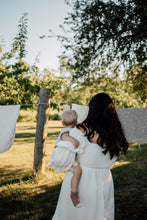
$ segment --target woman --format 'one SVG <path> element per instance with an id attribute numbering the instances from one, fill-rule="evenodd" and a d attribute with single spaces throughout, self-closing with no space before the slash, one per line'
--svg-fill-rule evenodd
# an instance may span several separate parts
<path id="1" fill-rule="evenodd" d="M 119 120 L 113 103 L 111 98 L 107 94 L 103 93 L 99 93 L 93 97 L 90 101 L 89 106 L 89 111 L 86 119 L 81 123 L 77 125 L 77 128 L 80 129 L 83 134 L 83 138 L 87 137 L 87 141 L 85 145 L 84 152 L 83 154 L 78 155 L 78 160 L 82 169 L 82 175 L 79 186 L 79 196 L 82 202 L 82 207 L 78 209 L 74 207 L 70 199 L 70 182 L 73 175 L 71 171 L 67 171 L 62 185 L 60 194 L 53 220 L 114 220 L 114 199 L 113 180 L 111 174 L 110 168 L 117 158 L 119 157 L 120 153 L 127 154 L 128 144 L 124 136 L 121 125 Z M 68 140 L 69 137 L 67 133 L 62 135 L 62 140 Z"/>

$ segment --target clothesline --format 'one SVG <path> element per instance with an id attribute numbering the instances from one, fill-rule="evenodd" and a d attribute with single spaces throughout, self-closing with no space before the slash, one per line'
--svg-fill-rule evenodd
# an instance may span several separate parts
<path id="1" fill-rule="evenodd" d="M 123 128 L 124 130 L 125 135 L 129 143 L 138 143 L 139 145 L 139 149 L 141 152 L 141 148 L 140 143 L 142 143 L 147 142 L 147 135 L 146 137 L 147 131 L 147 127 L 145 119 L 146 119 L 147 112 L 147 108 L 130 108 L 126 109 L 116 109 Z M 2 143 L 3 142 L 0 143 L 1 147 L 1 152 L 4 152 L 6 145 L 6 150 L 11 146 L 15 136 L 15 128 L 17 119 L 19 115 L 19 111 L 21 106 L 36 105 L 48 105 L 48 103 L 33 103 L 29 104 L 15 105 L 10 105 L 0 106 L 0 112 L 1 110 L 0 118 L 1 140 L 3 140 L 3 137 L 5 136 L 6 144 Z M 78 121 L 79 123 L 84 120 L 88 112 L 88 106 L 84 106 L 76 104 L 72 104 L 72 108 L 70 105 L 62 106 L 71 108 L 76 111 L 79 117 L 78 116 Z M 3 132 L 7 133 L 4 135 L 3 133 Z M 9 141 L 8 139 L 9 135 L 10 137 Z"/>
<path id="2" fill-rule="evenodd" d="M 30 104 L 16 104 L 4 105 L 0 105 L 1 106 L 16 106 L 14 105 L 26 106 L 39 105 L 47 105 L 47 103 L 32 103 Z"/>
<path id="3" fill-rule="evenodd" d="M 33 103 L 31 104 L 20 104 L 20 106 L 25 106 L 38 105 L 48 105 L 48 103 Z"/>
<path id="4" fill-rule="evenodd" d="M 77 103 L 79 101 L 75 100 L 73 101 L 68 101 L 64 102 L 60 101 L 51 101 L 50 104 L 71 104 L 75 102 Z M 11 105 L 16 105 L 25 106 L 38 105 L 45 105 L 48 103 L 30 103 L 26 104 L 8 104 Z M 0 104 L 0 106 L 7 105 L 5 104 Z M 30 99 L 26 99 L 24 100 L 28 100 Z"/>

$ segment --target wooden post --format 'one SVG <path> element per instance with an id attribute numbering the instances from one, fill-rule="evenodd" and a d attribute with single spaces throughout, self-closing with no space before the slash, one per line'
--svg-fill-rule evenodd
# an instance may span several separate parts
<path id="1" fill-rule="evenodd" d="M 47 125 L 49 113 L 49 99 L 50 91 L 49 89 L 41 88 L 40 87 L 39 100 L 37 117 L 36 136 L 35 139 L 34 158 L 33 169 L 33 174 L 35 177 L 37 173 L 43 173 L 44 171 L 44 158 L 46 146 L 47 134 Z"/>

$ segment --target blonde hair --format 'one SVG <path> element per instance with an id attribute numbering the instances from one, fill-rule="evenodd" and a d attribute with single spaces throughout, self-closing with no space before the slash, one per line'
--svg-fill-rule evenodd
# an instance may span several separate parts
<path id="1" fill-rule="evenodd" d="M 61 117 L 63 122 L 65 126 L 75 126 L 77 121 L 78 115 L 74 110 L 67 110 L 63 112 Z"/>

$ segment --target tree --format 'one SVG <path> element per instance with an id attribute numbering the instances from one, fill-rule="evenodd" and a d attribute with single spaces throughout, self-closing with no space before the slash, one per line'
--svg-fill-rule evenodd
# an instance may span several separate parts
<path id="1" fill-rule="evenodd" d="M 28 25 L 28 16 L 27 18 L 28 14 L 26 13 L 24 13 L 20 19 L 19 21 L 18 28 L 18 33 L 14 39 L 12 46 L 12 51 L 11 49 L 12 54 L 18 53 L 17 58 L 19 61 L 23 59 L 24 58 L 25 58 L 27 52 L 26 49 L 26 41 L 28 38 L 27 33 L 28 33 L 27 29 Z"/>
<path id="2" fill-rule="evenodd" d="M 110 63 L 115 62 L 118 68 L 122 68 L 122 64 L 127 66 L 136 64 L 144 66 L 146 59 L 146 50 L 147 36 L 146 21 L 147 1 L 143 0 L 85 0 L 81 1 L 77 0 L 66 0 L 67 4 L 71 6 L 73 10 L 72 12 L 68 13 L 68 17 L 65 18 L 65 26 L 67 25 L 70 29 L 65 33 L 72 35 L 58 36 L 58 39 L 61 40 L 65 48 L 64 55 L 68 60 L 67 64 L 75 71 L 73 78 L 78 80 L 84 78 L 84 80 L 90 78 L 96 72 L 96 74 L 100 73 L 101 69 L 109 65 Z"/>
<path id="3" fill-rule="evenodd" d="M 132 65 L 127 71 L 127 81 L 129 82 L 131 89 L 132 87 L 132 92 L 138 97 L 140 97 L 141 101 L 145 103 L 147 101 L 146 99 L 147 95 L 146 90 L 147 92 L 147 66 L 136 65 Z"/>
<path id="4" fill-rule="evenodd" d="M 34 98 L 34 93 L 39 92 L 39 87 L 37 87 L 37 92 L 36 90 L 36 86 L 34 86 L 31 77 L 35 69 L 34 66 L 30 66 L 27 62 L 24 61 L 27 51 L 26 50 L 26 42 L 28 38 L 27 35 L 27 21 L 28 23 L 27 13 L 24 13 L 20 19 L 19 21 L 18 28 L 18 33 L 14 39 L 12 45 L 10 52 L 4 52 L 3 49 L 3 42 L 1 43 L 0 50 L 1 54 L 0 59 L 0 82 L 1 80 L 0 88 L 0 92 L 1 98 L 0 103 L 5 104 L 23 104 L 32 103 L 32 102 Z"/>

